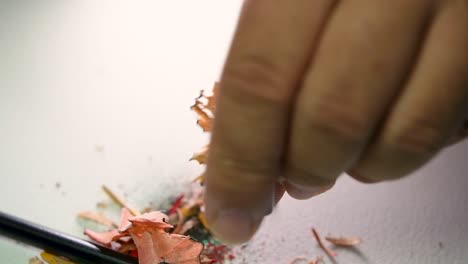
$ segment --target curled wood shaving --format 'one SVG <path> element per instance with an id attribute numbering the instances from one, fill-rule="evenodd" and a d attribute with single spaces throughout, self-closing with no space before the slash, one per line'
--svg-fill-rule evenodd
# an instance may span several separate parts
<path id="1" fill-rule="evenodd" d="M 312 232 L 317 242 L 324 252 L 333 260 L 335 260 L 335 258 L 337 255 L 337 253 L 333 251 L 324 245 L 322 240 L 319 234 L 314 227 L 313 229 L 312 227 Z"/>
<path id="2" fill-rule="evenodd" d="M 122 198 L 117 195 L 105 185 L 102 185 L 102 189 L 110 198 L 112 200 L 120 206 L 124 208 L 126 208 L 130 211 L 132 215 L 137 216 L 135 215 L 140 215 L 140 213 L 138 210 L 134 209 L 127 204 Z"/>
<path id="3" fill-rule="evenodd" d="M 360 238 L 356 237 L 337 237 L 339 238 L 333 237 L 325 237 L 325 239 L 331 243 L 336 246 L 349 247 L 357 246 L 358 245 L 362 243 L 362 241 Z"/>
<path id="4" fill-rule="evenodd" d="M 80 212 L 78 215 L 78 217 L 83 219 L 88 220 L 104 225 L 108 227 L 117 227 L 117 224 L 113 221 L 102 214 L 100 213 L 86 211 L 84 212 Z"/>
<path id="5" fill-rule="evenodd" d="M 202 174 L 198 176 L 194 179 L 193 180 L 192 182 L 197 183 L 197 182 L 201 185 L 205 184 L 204 183 L 204 173 L 202 173 Z"/>
<path id="6" fill-rule="evenodd" d="M 197 116 L 197 124 L 201 127 L 204 132 L 207 132 L 211 130 L 212 122 L 212 116 L 209 110 L 207 110 L 205 105 L 202 101 L 204 95 L 202 90 L 199 98 L 196 99 L 195 103 L 192 107 L 191 105 L 191 110 L 195 112 Z"/>
<path id="7" fill-rule="evenodd" d="M 193 161 L 194 160 L 198 162 L 200 164 L 206 164 L 207 157 L 208 153 L 208 146 L 205 146 L 202 150 L 198 152 L 193 154 L 189 161 Z"/>
<path id="8" fill-rule="evenodd" d="M 212 95 L 206 95 L 205 91 L 201 91 L 199 97 L 195 99 L 195 105 L 191 106 L 191 110 L 195 112 L 197 116 L 197 124 L 201 127 L 204 132 L 208 132 L 211 131 L 212 126 L 215 107 L 215 97 L 218 89 L 218 85 L 219 84 L 215 83 Z"/>

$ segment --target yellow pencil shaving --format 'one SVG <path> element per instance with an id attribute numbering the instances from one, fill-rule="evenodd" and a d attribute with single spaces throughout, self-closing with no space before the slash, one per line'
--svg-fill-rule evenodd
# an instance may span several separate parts
<path id="1" fill-rule="evenodd" d="M 103 190 L 110 198 L 112 200 L 120 206 L 123 207 L 127 208 L 131 213 L 134 216 L 142 214 L 138 211 L 139 210 L 134 209 L 127 204 L 122 198 L 118 196 L 111 190 L 105 185 L 101 185 Z"/>

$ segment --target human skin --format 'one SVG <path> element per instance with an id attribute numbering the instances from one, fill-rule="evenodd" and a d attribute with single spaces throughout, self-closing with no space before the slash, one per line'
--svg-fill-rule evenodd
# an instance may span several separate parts
<path id="1" fill-rule="evenodd" d="M 294 198 L 307 199 L 332 187 L 337 178 L 344 172 L 362 182 L 371 183 L 399 179 L 420 168 L 446 146 L 459 138 L 468 114 L 468 0 L 462 0 L 376 0 L 355 0 L 343 1 L 321 0 L 246 0 L 244 4 L 221 78 L 206 174 L 206 215 L 210 229 L 221 239 L 229 243 L 240 243 L 249 240 L 260 224 L 264 216 L 271 212 L 275 201 L 280 199 L 285 190 Z"/>

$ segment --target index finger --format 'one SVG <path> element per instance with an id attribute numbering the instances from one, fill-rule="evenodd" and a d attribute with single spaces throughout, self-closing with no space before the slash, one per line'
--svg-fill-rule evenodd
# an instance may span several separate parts
<path id="1" fill-rule="evenodd" d="M 278 1 L 257 0 L 245 2 L 233 41 L 220 82 L 214 123 L 206 174 L 207 187 L 206 192 L 206 214 L 210 229 L 220 238 L 227 242 L 235 243 L 247 241 L 259 226 L 263 217 L 272 210 L 275 183 L 281 172 L 281 161 L 287 137 L 290 110 L 296 88 L 300 83 L 301 77 L 311 57 L 316 39 L 327 16 L 333 6 L 333 1 L 322 0 L 318 1 L 301 0 L 295 1 Z"/>

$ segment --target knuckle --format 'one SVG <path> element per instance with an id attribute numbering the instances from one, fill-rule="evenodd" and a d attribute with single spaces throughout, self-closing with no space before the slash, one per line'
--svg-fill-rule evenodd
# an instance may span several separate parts
<path id="1" fill-rule="evenodd" d="M 406 156 L 426 158 L 432 156 L 444 146 L 446 139 L 446 134 L 442 128 L 426 118 L 414 118 L 406 124 L 401 126 L 395 131 L 390 132 L 386 140 L 385 144 L 389 150 Z"/>
<path id="2" fill-rule="evenodd" d="M 279 167 L 275 165 L 279 163 L 272 160 L 254 158 L 249 155 L 229 155 L 225 153 L 215 152 L 216 153 L 211 152 L 208 165 L 211 168 L 215 167 L 218 174 L 227 176 L 228 180 L 224 182 L 229 184 L 233 183 L 245 186 L 261 186 L 270 184 L 279 174 Z"/>
<path id="3" fill-rule="evenodd" d="M 366 140 L 370 126 L 365 114 L 348 106 L 344 101 L 335 99 L 326 98 L 315 103 L 315 105 L 308 112 L 308 124 L 311 130 L 326 138 L 332 139 L 335 142 L 349 146 L 354 146 L 362 143 Z"/>
<path id="4" fill-rule="evenodd" d="M 246 95 L 255 100 L 265 101 L 276 104 L 284 104 L 288 103 L 292 93 L 291 91 L 292 83 L 289 79 L 286 68 L 269 56 L 260 54 L 245 54 L 231 59 L 226 65 L 223 74 L 223 81 L 230 84 L 225 87 L 227 92 L 234 96 L 245 98 Z"/>

